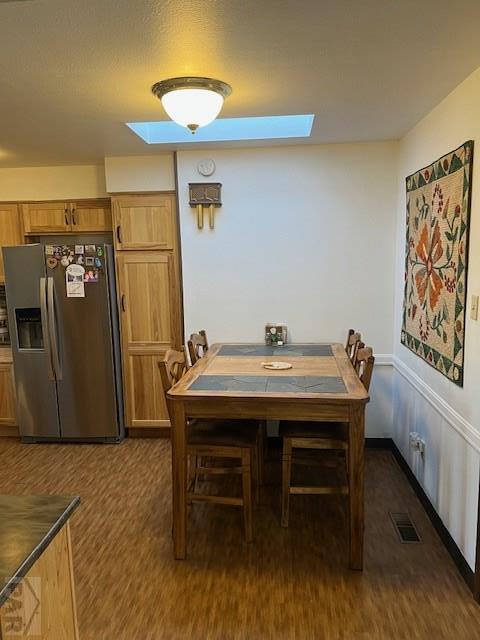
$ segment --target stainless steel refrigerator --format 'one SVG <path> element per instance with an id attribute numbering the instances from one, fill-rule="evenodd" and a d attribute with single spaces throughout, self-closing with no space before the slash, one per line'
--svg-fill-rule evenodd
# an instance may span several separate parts
<path id="1" fill-rule="evenodd" d="M 19 431 L 23 441 L 85 441 L 118 442 L 124 438 L 124 425 L 118 316 L 115 288 L 114 250 L 105 237 L 63 236 L 43 238 L 39 244 L 3 248 L 8 312 L 16 385 Z"/>

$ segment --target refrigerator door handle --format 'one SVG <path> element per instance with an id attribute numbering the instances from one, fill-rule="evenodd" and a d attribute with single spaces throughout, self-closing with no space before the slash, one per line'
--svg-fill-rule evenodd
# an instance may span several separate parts
<path id="1" fill-rule="evenodd" d="M 48 318 L 53 357 L 53 364 L 56 377 L 57 380 L 62 380 L 63 376 L 59 352 L 56 321 L 54 298 L 54 281 L 52 277 L 48 277 L 47 282 L 47 296 Z"/>
<path id="2" fill-rule="evenodd" d="M 41 320 L 44 348 L 48 366 L 48 378 L 51 380 L 55 380 L 55 376 L 52 361 L 52 355 L 50 333 L 48 322 L 47 303 L 47 282 L 45 277 L 40 277 L 40 298 Z"/>

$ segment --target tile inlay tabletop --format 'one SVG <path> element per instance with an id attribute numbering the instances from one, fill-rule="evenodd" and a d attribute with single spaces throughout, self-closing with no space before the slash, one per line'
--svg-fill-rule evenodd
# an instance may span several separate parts
<path id="1" fill-rule="evenodd" d="M 275 356 L 276 359 L 280 360 L 287 357 L 316 356 L 332 356 L 332 349 L 330 344 L 296 344 L 273 347 L 265 345 L 247 344 L 234 344 L 230 345 L 222 345 L 217 356 Z"/>
<path id="2" fill-rule="evenodd" d="M 32 566 L 41 555 L 69 518 L 80 502 L 80 497 L 46 496 L 30 496 L 0 495 L 0 607 L 4 604 L 20 579 L 24 577 Z"/>
<path id="3" fill-rule="evenodd" d="M 190 390 L 205 391 L 240 391 L 256 393 L 280 392 L 287 393 L 346 393 L 345 385 L 340 377 L 324 376 L 299 376 L 285 375 L 277 377 L 259 376 L 202 375 L 189 386 Z"/>

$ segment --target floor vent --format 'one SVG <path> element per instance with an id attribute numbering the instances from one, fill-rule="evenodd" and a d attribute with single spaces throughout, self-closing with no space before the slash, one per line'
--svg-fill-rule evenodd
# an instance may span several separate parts
<path id="1" fill-rule="evenodd" d="M 401 543 L 421 543 L 422 541 L 412 520 L 408 513 L 402 513 L 390 512 L 390 516 Z"/>

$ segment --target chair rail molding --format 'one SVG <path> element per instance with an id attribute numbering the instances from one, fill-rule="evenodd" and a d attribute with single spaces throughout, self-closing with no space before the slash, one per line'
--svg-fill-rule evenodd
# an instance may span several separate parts
<path id="1" fill-rule="evenodd" d="M 409 367 L 399 358 L 395 354 L 392 358 L 393 367 L 414 389 L 420 393 L 423 397 L 448 424 L 455 429 L 476 452 L 480 454 L 480 432 L 478 431 L 437 393 L 428 385 Z"/>

